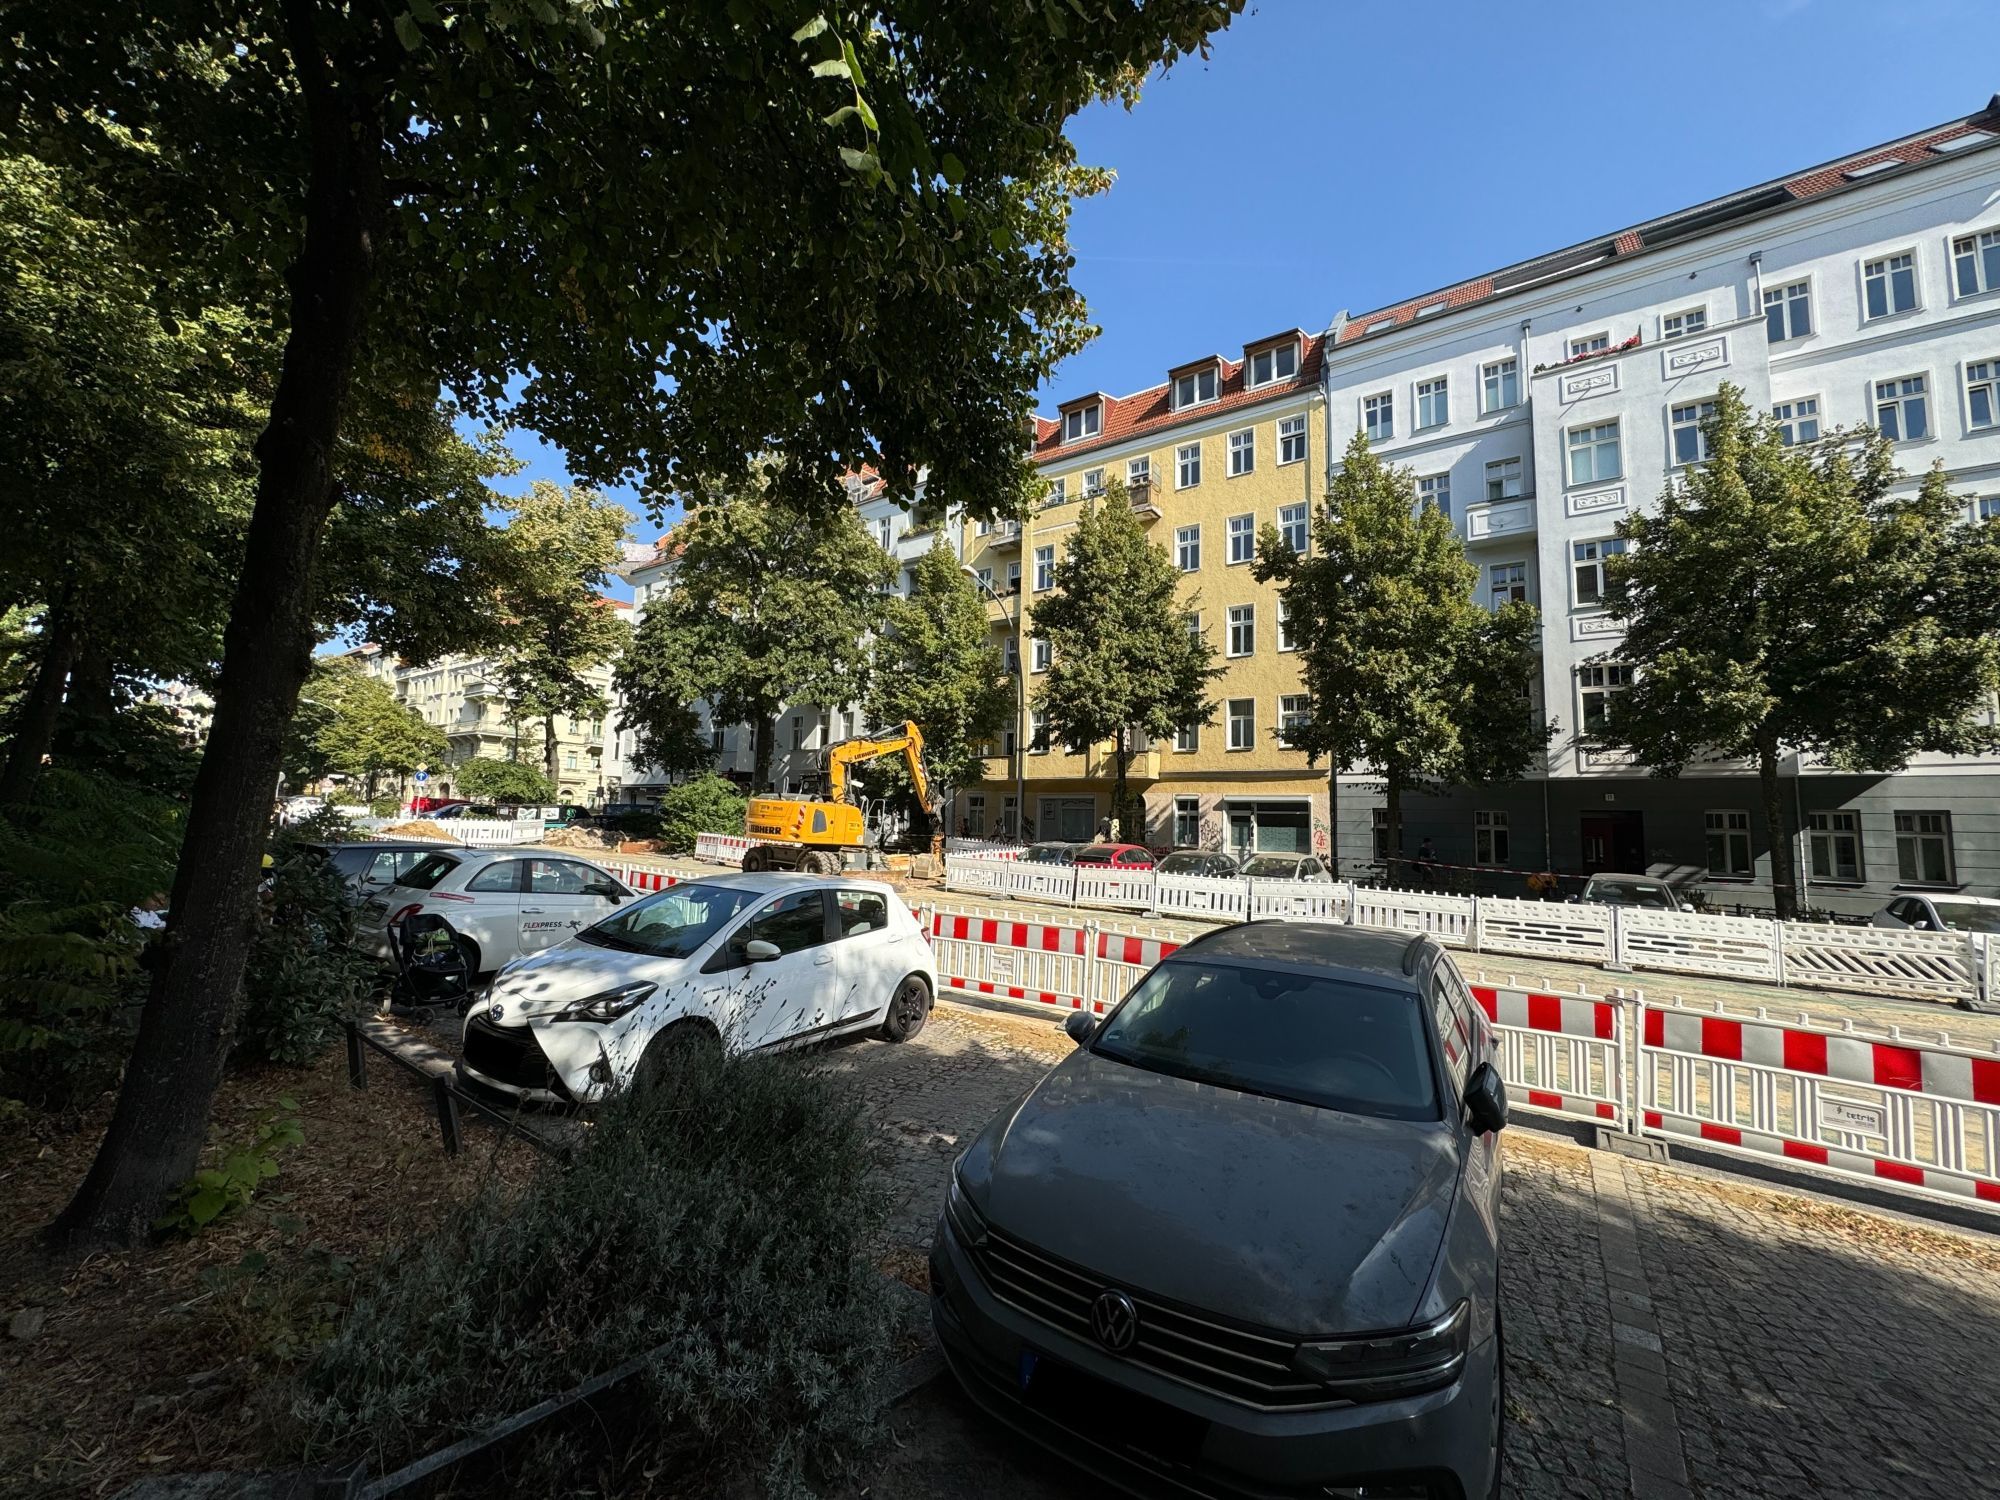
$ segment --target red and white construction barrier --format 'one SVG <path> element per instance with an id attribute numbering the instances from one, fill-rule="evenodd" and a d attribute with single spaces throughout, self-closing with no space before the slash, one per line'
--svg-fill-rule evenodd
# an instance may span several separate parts
<path id="1" fill-rule="evenodd" d="M 627 864 L 609 863 L 603 866 L 633 890 L 644 892 L 657 892 L 679 883 L 683 877 L 670 872 Z"/>
<path id="2" fill-rule="evenodd" d="M 1581 1116 L 1618 1126 L 1625 1122 L 1624 1049 L 1624 1004 L 1618 1000 L 1474 984 L 1471 992 L 1497 1033 L 1500 1070 L 1516 1107 L 1574 1117 Z"/>
<path id="3" fill-rule="evenodd" d="M 696 838 L 693 853 L 697 860 L 740 867 L 744 855 L 754 842 L 745 836 L 714 833 L 699 833 Z"/>
<path id="4" fill-rule="evenodd" d="M 930 912 L 928 922 L 942 990 L 1072 1009 L 1083 1008 L 1092 991 L 1096 933 L 1082 924 L 1026 923 L 978 912 Z"/>

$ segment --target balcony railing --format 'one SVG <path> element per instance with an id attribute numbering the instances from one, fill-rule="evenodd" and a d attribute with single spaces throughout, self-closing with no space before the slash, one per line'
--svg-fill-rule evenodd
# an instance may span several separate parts
<path id="1" fill-rule="evenodd" d="M 1160 519 L 1162 513 L 1153 482 L 1149 479 L 1135 481 L 1128 488 L 1129 501 L 1133 511 L 1143 524 L 1150 524 Z"/>

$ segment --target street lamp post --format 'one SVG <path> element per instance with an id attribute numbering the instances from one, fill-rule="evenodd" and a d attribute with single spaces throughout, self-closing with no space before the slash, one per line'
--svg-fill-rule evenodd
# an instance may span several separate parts
<path id="1" fill-rule="evenodd" d="M 1015 788 L 1015 825 L 1012 832 L 1017 841 L 1022 839 L 1022 821 L 1025 815 L 1024 762 L 1025 663 L 1019 637 L 1020 607 L 1016 593 L 1013 619 L 1008 623 L 1016 645 L 1013 674 L 1016 692 L 1015 743 L 1011 758 Z M 1005 610 L 1005 599 L 970 566 L 961 565 L 961 570 L 985 594 Z M 973 837 L 980 836 L 975 828 Z"/>

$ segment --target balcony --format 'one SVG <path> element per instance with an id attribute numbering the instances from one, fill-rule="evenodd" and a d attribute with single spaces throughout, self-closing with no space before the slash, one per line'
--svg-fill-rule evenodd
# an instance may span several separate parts
<path id="1" fill-rule="evenodd" d="M 1162 513 L 1152 481 L 1148 479 L 1133 483 L 1127 488 L 1131 509 L 1143 525 L 1149 525 L 1159 520 Z"/>
<path id="2" fill-rule="evenodd" d="M 1468 507 L 1466 514 L 1466 539 L 1473 543 L 1530 535 L 1536 531 L 1536 511 L 1534 497 L 1519 497 L 1500 501 L 1478 503 Z"/>
<path id="3" fill-rule="evenodd" d="M 984 545 L 992 552 L 1017 552 L 1021 545 L 1023 528 L 1017 521 L 994 526 L 983 539 Z"/>
<path id="4" fill-rule="evenodd" d="M 1131 752 L 1127 757 L 1126 776 L 1129 781 L 1156 781 L 1160 773 L 1160 751 L 1156 748 Z M 1107 781 L 1115 780 L 1117 773 L 1116 757 L 1111 742 L 1107 741 L 1091 747 L 1087 760 L 1086 774 L 1089 778 Z"/>

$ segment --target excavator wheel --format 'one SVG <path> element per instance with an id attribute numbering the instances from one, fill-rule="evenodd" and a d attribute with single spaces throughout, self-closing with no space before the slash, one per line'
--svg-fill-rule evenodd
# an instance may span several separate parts
<path id="1" fill-rule="evenodd" d="M 741 870 L 751 873 L 760 872 L 766 868 L 766 852 L 760 847 L 754 846 L 746 850 L 742 858 Z"/>
<path id="2" fill-rule="evenodd" d="M 838 873 L 841 867 L 840 857 L 835 852 L 824 850 L 813 850 L 805 853 L 800 861 L 801 868 L 806 874 L 827 875 Z"/>

